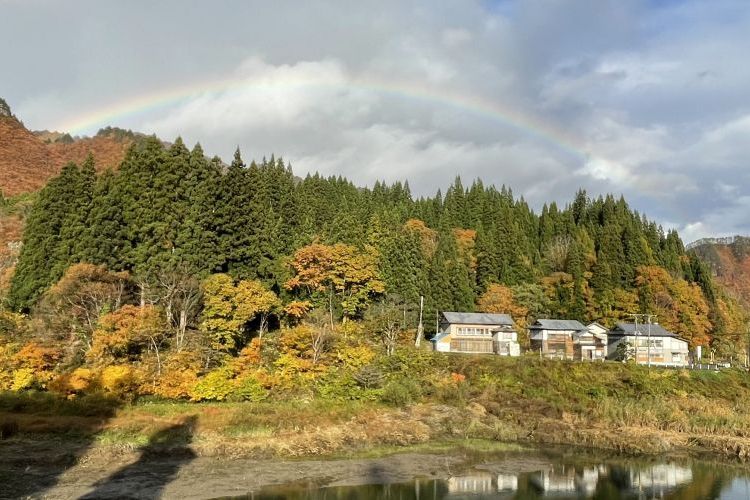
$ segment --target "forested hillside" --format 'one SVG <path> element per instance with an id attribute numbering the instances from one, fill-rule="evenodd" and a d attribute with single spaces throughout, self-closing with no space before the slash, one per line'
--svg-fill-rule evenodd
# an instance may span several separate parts
<path id="1" fill-rule="evenodd" d="M 699 258 L 707 264 L 718 282 L 733 296 L 737 298 L 745 307 L 750 306 L 750 238 L 737 236 L 733 238 L 729 242 L 711 241 L 704 241 L 691 249 Z"/>
<path id="2" fill-rule="evenodd" d="M 359 188 L 345 179 L 311 176 L 299 181 L 280 158 L 245 165 L 238 151 L 230 167 L 206 160 L 199 145 L 190 152 L 179 139 L 167 150 L 158 139 L 151 139 L 130 150 L 118 171 L 96 176 L 93 160 L 68 166 L 41 191 L 29 217 L 23 247 L 7 301 L 12 310 L 29 311 L 72 263 L 104 264 L 109 272 L 125 271 L 144 291 L 156 288 L 165 276 L 203 280 L 215 273 L 226 273 L 236 280 L 258 280 L 283 301 L 308 301 L 311 306 L 324 304 L 340 317 L 362 318 L 371 302 L 398 300 L 409 314 L 415 311 L 421 294 L 425 296 L 427 331 L 434 324 L 435 310 L 474 310 L 479 299 L 482 309 L 512 312 L 519 323 L 546 316 L 596 320 L 609 325 L 633 312 L 656 312 L 659 321 L 697 345 L 713 345 L 729 351 L 740 341 L 741 317 L 735 303 L 717 291 L 704 264 L 687 254 L 677 233 L 667 232 L 612 196 L 591 200 L 581 191 L 568 206 L 547 205 L 538 216 L 506 187 L 485 186 L 478 180 L 465 188 L 459 178 L 442 194 L 414 200 L 406 183 Z"/>

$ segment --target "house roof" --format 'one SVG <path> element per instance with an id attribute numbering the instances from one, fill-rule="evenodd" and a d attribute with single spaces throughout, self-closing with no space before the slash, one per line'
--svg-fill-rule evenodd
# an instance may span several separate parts
<path id="1" fill-rule="evenodd" d="M 506 314 L 475 313 L 461 312 L 443 312 L 443 317 L 448 323 L 455 324 L 466 324 L 489 325 L 513 325 L 513 320 L 510 315 Z"/>
<path id="2" fill-rule="evenodd" d="M 529 327 L 530 329 L 549 330 L 574 330 L 578 331 L 587 329 L 583 324 L 576 320 L 546 319 L 539 319 L 534 324 Z"/>
<path id="3" fill-rule="evenodd" d="M 601 324 L 597 322 L 592 322 L 587 325 L 587 328 L 597 327 L 602 329 L 606 331 L 610 330 Z"/>
<path id="4" fill-rule="evenodd" d="M 616 327 L 609 334 L 629 335 L 633 335 L 636 331 L 634 323 L 624 323 L 617 323 Z M 650 324 L 650 336 L 665 337 L 672 337 L 679 338 L 678 335 L 665 329 L 660 324 Z M 649 324 L 638 324 L 638 335 L 645 335 L 649 334 Z"/>

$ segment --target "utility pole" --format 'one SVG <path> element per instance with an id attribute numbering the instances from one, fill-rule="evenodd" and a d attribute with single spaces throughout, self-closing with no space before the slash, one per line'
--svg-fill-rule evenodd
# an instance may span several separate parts
<path id="1" fill-rule="evenodd" d="M 420 347 L 421 339 L 423 335 L 423 313 L 424 297 L 420 295 L 420 303 L 419 320 L 416 335 L 415 343 L 415 347 Z"/>
<path id="2" fill-rule="evenodd" d="M 648 342 L 647 346 L 648 350 L 647 349 L 648 361 L 648 366 L 650 369 L 651 365 L 651 331 L 652 317 L 655 317 L 655 315 L 649 314 L 647 315 L 648 325 L 648 337 L 647 342 Z"/>
<path id="3" fill-rule="evenodd" d="M 638 337 L 641 333 L 638 326 L 638 322 L 639 318 L 643 318 L 648 325 L 647 336 L 647 364 L 650 368 L 651 364 L 651 330 L 652 318 L 655 318 L 656 316 L 652 314 L 641 314 L 643 313 L 636 314 L 632 313 L 628 315 L 633 316 L 635 324 L 634 333 L 636 340 L 635 352 L 636 364 L 638 364 Z"/>
<path id="4" fill-rule="evenodd" d="M 638 363 L 638 319 L 640 315 L 638 314 L 629 314 L 634 318 L 635 328 L 634 326 L 635 346 L 635 360 L 636 366 Z"/>

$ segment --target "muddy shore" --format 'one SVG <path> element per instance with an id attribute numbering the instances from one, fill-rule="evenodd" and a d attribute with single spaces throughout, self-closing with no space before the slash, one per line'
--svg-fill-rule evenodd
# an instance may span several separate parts
<path id="1" fill-rule="evenodd" d="M 369 484 L 402 483 L 418 478 L 444 478 L 462 472 L 476 462 L 476 455 L 459 451 L 447 454 L 404 452 L 376 458 L 351 458 L 326 460 L 244 459 L 226 459 L 211 457 L 196 457 L 188 450 L 181 450 L 172 455 L 144 456 L 137 452 L 115 454 L 93 451 L 69 468 L 63 463 L 38 463 L 34 466 L 20 457 L 16 457 L 16 467 L 4 467 L 2 498 L 26 497 L 52 499 L 87 498 L 215 498 L 247 495 L 264 487 L 294 483 L 315 486 L 345 486 Z M 517 454 L 494 460 L 491 465 L 493 470 L 509 473 L 521 473 L 549 467 L 549 461 L 540 455 Z M 4 460 L 11 450 L 6 448 L 2 453 Z"/>
<path id="2" fill-rule="evenodd" d="M 418 479 L 443 479 L 479 470 L 497 474 L 515 475 L 549 469 L 561 455 L 607 459 L 657 461 L 664 458 L 675 459 L 675 454 L 632 457 L 609 451 L 553 446 L 540 448 L 498 443 L 446 443 L 444 448 L 425 451 L 418 446 L 406 447 L 399 451 L 372 458 L 231 458 L 216 456 L 200 456 L 191 448 L 178 448 L 151 453 L 142 450 L 108 446 L 95 446 L 80 454 L 72 441 L 38 442 L 17 439 L 0 443 L 0 498 L 86 499 L 103 498 L 164 498 L 197 499 L 249 496 L 269 487 L 293 484 L 308 487 L 405 483 Z M 748 471 L 747 464 L 736 462 L 720 465 Z M 680 453 L 681 460 L 690 461 L 689 453 Z"/>

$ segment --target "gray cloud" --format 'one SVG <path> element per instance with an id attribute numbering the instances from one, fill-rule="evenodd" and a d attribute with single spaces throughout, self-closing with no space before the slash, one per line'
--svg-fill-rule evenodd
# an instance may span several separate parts
<path id="1" fill-rule="evenodd" d="M 714 234 L 750 233 L 748 168 L 750 123 L 750 67 L 744 62 L 750 49 L 750 7 L 743 1 L 686 2 L 553 0 L 548 2 L 481 1 L 437 4 L 423 1 L 345 2 L 144 1 L 124 3 L 93 1 L 65 2 L 0 0 L 4 28 L 0 35 L 0 59 L 4 62 L 0 91 L 30 128 L 52 128 L 141 96 L 192 86 L 197 90 L 177 100 L 110 116 L 84 130 L 92 134 L 99 126 L 116 125 L 202 143 L 207 152 L 227 158 L 238 144 L 248 158 L 282 153 L 301 175 L 309 171 L 345 175 L 360 183 L 407 178 L 415 192 L 428 195 L 460 174 L 466 183 L 478 176 L 488 183 L 507 184 L 537 207 L 546 201 L 568 202 L 579 186 L 593 194 L 623 193 L 637 209 L 682 232 L 686 240 Z M 232 86 L 199 83 L 232 81 Z"/>

